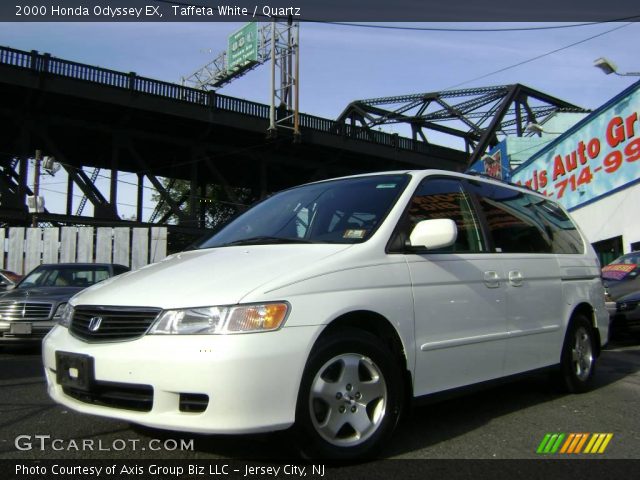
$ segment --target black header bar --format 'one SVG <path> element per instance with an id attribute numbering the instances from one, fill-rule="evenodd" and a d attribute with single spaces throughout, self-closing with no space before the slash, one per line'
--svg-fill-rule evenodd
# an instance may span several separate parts
<path id="1" fill-rule="evenodd" d="M 532 1 L 496 0 L 486 1 L 468 0 L 236 0 L 16 0 L 11 2 L 6 1 L 0 2 L 0 21 L 9 22 L 180 22 L 210 22 L 231 21 L 235 22 L 268 21 L 273 17 L 314 22 L 565 22 L 636 21 L 640 18 L 640 6 L 628 0 L 536 0 Z"/>

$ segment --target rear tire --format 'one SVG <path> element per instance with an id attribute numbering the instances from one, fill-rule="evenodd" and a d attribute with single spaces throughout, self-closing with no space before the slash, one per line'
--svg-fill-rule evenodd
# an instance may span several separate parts
<path id="1" fill-rule="evenodd" d="M 575 314 L 567 331 L 563 347 L 561 358 L 560 373 L 561 385 L 565 391 L 573 393 L 582 393 L 587 391 L 592 387 L 596 364 L 596 352 L 595 337 L 592 326 L 587 317 L 582 314 Z"/>
<path id="2" fill-rule="evenodd" d="M 339 331 L 319 340 L 308 359 L 299 392 L 296 415 L 297 447 L 306 458 L 323 458 L 343 460 L 371 457 L 391 434 L 397 423 L 400 413 L 402 401 L 402 376 L 399 362 L 378 338 L 366 332 L 351 329 Z"/>

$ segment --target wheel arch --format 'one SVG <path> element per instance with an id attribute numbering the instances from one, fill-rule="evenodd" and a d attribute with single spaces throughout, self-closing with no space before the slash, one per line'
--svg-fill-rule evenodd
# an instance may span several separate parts
<path id="1" fill-rule="evenodd" d="M 400 364 L 400 368 L 403 373 L 404 394 L 406 405 L 411 403 L 413 395 L 413 380 L 409 364 L 409 357 L 407 353 L 407 346 L 403 342 L 401 336 L 390 320 L 380 313 L 368 310 L 357 310 L 342 314 L 330 322 L 321 333 L 316 340 L 316 344 L 321 341 L 326 336 L 331 335 L 340 330 L 349 329 L 354 329 L 367 332 L 378 338 L 391 352 Z"/>
<path id="2" fill-rule="evenodd" d="M 392 400 L 385 426 L 374 442 L 378 442 L 382 436 L 388 438 L 395 427 L 407 403 L 407 395 L 412 391 L 411 375 L 407 366 L 407 356 L 400 334 L 394 326 L 384 315 L 370 310 L 358 310 L 340 314 L 329 322 L 316 337 L 306 363 L 296 405 L 296 423 L 292 431 L 296 439 L 296 446 L 306 455 L 324 457 L 331 446 L 314 443 L 319 434 L 304 406 L 309 404 L 306 392 L 311 392 L 311 385 L 320 365 L 337 353 L 360 353 L 356 349 L 361 347 L 377 356 L 380 365 L 386 365 L 389 385 L 396 385 L 387 392 Z M 356 445 L 351 452 L 332 452 L 339 458 L 348 459 L 377 450 L 383 443 L 372 443 L 367 439 L 368 445 Z M 355 342 L 357 346 L 353 352 L 347 346 L 349 342 Z"/>
<path id="3" fill-rule="evenodd" d="M 597 327 L 597 323 L 595 313 L 593 306 L 586 302 L 582 302 L 575 306 L 569 319 L 568 327 L 571 322 L 572 322 L 576 315 L 580 314 L 585 316 L 588 320 L 592 328 L 595 340 L 595 344 L 596 356 L 599 356 L 601 352 L 601 342 L 599 329 Z"/>

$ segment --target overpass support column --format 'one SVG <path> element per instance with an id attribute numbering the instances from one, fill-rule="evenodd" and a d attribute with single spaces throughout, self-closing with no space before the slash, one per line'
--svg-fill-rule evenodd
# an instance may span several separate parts
<path id="1" fill-rule="evenodd" d="M 66 213 L 69 216 L 73 215 L 73 201 L 74 183 L 72 175 L 68 175 L 67 178 Z"/>
<path id="2" fill-rule="evenodd" d="M 136 217 L 138 222 L 142 222 L 143 214 L 143 199 L 144 179 L 144 175 L 138 172 L 137 177 L 138 181 L 137 186 Z"/>
<path id="3" fill-rule="evenodd" d="M 118 213 L 117 199 L 118 177 L 119 153 L 118 144 L 114 138 L 112 145 L 111 165 L 110 178 L 110 184 L 109 201 L 112 206 L 117 217 Z"/>
<path id="4" fill-rule="evenodd" d="M 196 161 L 196 157 L 194 153 L 192 153 L 191 158 L 191 165 L 190 163 L 191 171 L 190 187 L 189 198 L 189 213 L 190 221 L 197 224 L 198 215 L 198 211 L 204 207 L 202 203 L 202 198 L 198 199 L 197 196 L 199 183 L 198 178 L 198 166 Z"/>

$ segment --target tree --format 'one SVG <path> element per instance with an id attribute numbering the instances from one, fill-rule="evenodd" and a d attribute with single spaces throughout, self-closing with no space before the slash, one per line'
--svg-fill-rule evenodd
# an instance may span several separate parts
<path id="1" fill-rule="evenodd" d="M 228 199 L 222 186 L 215 185 L 207 185 L 203 196 L 199 192 L 194 195 L 196 220 L 200 219 L 202 209 L 204 209 L 205 228 L 217 228 L 223 224 L 239 212 L 244 210 L 251 201 L 251 193 L 249 189 L 243 188 L 234 188 L 233 192 L 237 201 Z M 165 178 L 161 178 L 162 184 L 172 200 L 188 218 L 191 214 L 191 186 L 189 181 Z M 178 216 L 172 211 L 170 206 L 159 193 L 154 193 L 151 198 L 157 205 L 151 220 L 156 222 L 166 216 L 166 223 L 179 224 Z"/>

